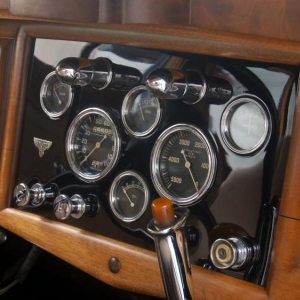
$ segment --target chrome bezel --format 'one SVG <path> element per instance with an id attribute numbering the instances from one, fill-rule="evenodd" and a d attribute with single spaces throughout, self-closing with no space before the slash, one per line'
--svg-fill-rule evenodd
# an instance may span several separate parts
<path id="1" fill-rule="evenodd" d="M 248 95 L 244 95 L 244 96 L 236 98 L 232 101 L 229 104 L 225 109 L 222 115 L 221 120 L 221 135 L 224 142 L 229 149 L 233 152 L 240 155 L 248 155 L 253 153 L 257 151 L 262 148 L 262 146 L 266 144 L 269 140 L 271 135 L 272 125 L 271 120 L 271 116 L 268 108 L 264 102 L 260 98 Z M 236 145 L 231 136 L 230 131 L 231 119 L 233 114 L 237 108 L 247 103 L 253 103 L 259 108 L 262 113 L 264 120 L 264 132 L 259 141 L 250 149 L 244 149 Z"/>
<path id="2" fill-rule="evenodd" d="M 151 164 L 151 177 L 156 190 L 161 197 L 165 197 L 171 200 L 174 204 L 182 206 L 188 206 L 201 201 L 201 199 L 211 187 L 212 184 L 215 177 L 217 164 L 216 157 L 215 153 L 211 144 L 203 132 L 198 128 L 192 125 L 188 124 L 177 124 L 168 128 L 160 135 L 155 143 L 151 153 L 150 166 Z M 203 185 L 197 192 L 192 195 L 188 197 L 179 197 L 175 196 L 169 192 L 163 181 L 161 177 L 159 160 L 163 149 L 170 136 L 179 131 L 189 131 L 196 135 L 199 139 L 205 143 L 207 152 L 208 158 L 209 167 L 207 177 Z"/>
<path id="3" fill-rule="evenodd" d="M 51 119 L 56 120 L 64 114 L 71 105 L 73 101 L 74 95 L 73 90 L 71 86 L 65 83 L 61 82 L 63 84 L 68 88 L 69 96 L 68 100 L 64 108 L 64 109 L 59 112 L 52 112 L 47 109 L 44 103 L 44 99 L 46 94 L 47 89 L 52 78 L 57 78 L 58 83 L 60 81 L 57 77 L 55 71 L 53 71 L 46 76 L 41 86 L 40 93 L 40 101 L 41 107 L 43 110 Z"/>
<path id="4" fill-rule="evenodd" d="M 120 132 L 117 126 L 113 120 L 113 117 L 106 111 L 100 108 L 87 108 L 79 113 L 73 120 L 67 132 L 65 145 L 66 153 L 67 160 L 72 171 L 81 179 L 86 182 L 94 182 L 98 181 L 102 179 L 109 173 L 111 172 L 116 165 L 120 157 L 121 151 L 121 137 Z M 72 143 L 73 137 L 81 123 L 82 120 L 92 114 L 98 114 L 110 122 L 112 131 L 114 136 L 114 151 L 112 159 L 107 167 L 103 171 L 98 174 L 94 175 L 90 175 L 85 173 L 80 170 L 75 162 L 74 162 L 72 154 L 75 150 Z"/>
<path id="5" fill-rule="evenodd" d="M 138 173 L 135 171 L 130 170 L 122 172 L 118 175 L 117 176 L 112 183 L 110 188 L 109 197 L 110 206 L 114 215 L 119 219 L 124 222 L 128 223 L 133 222 L 140 218 L 144 213 L 145 212 L 150 200 L 150 192 L 148 184 L 147 184 L 145 179 Z M 142 184 L 144 191 L 144 204 L 142 208 L 139 213 L 135 216 L 130 218 L 120 214 L 115 207 L 115 203 L 117 202 L 116 198 L 116 193 L 118 186 L 124 178 L 128 177 L 126 176 L 134 177 Z"/>
<path id="6" fill-rule="evenodd" d="M 132 136 L 136 137 L 141 138 L 148 136 L 153 132 L 159 123 L 161 119 L 162 111 L 159 99 L 145 86 L 137 86 L 129 91 L 126 95 L 123 101 L 121 112 L 121 116 L 123 124 L 127 133 Z M 134 130 L 128 123 L 126 119 L 130 110 L 131 104 L 136 98 L 136 96 L 142 91 L 147 91 L 152 94 L 155 99 L 157 106 L 157 112 L 156 117 L 153 123 L 149 128 L 148 130 L 141 132 Z"/>

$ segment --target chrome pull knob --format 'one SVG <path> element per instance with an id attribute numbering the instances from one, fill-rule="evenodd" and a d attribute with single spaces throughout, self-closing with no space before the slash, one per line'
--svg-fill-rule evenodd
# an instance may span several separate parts
<path id="1" fill-rule="evenodd" d="M 53 205 L 55 216 L 60 220 L 67 220 L 70 216 L 76 219 L 81 218 L 84 214 L 88 216 L 94 216 L 97 212 L 99 208 L 98 202 L 96 197 L 91 195 L 85 199 L 80 195 L 76 194 L 69 198 L 67 195 L 61 194 L 55 198 Z"/>
<path id="2" fill-rule="evenodd" d="M 185 71 L 162 68 L 150 73 L 146 81 L 146 85 L 151 91 L 155 95 L 160 99 L 177 100 L 181 100 L 187 104 L 195 104 L 202 100 L 211 103 L 224 103 L 230 99 L 232 94 L 232 86 L 226 81 L 219 78 L 206 78 L 200 71 L 193 69 Z"/>
<path id="3" fill-rule="evenodd" d="M 59 62 L 56 67 L 56 74 L 61 81 L 67 84 L 83 86 L 90 85 L 99 90 L 105 89 L 109 84 L 111 88 L 123 89 L 129 89 L 138 84 L 142 78 L 142 74 L 134 68 L 115 64 L 108 59 L 102 57 L 92 60 L 82 58 L 68 57 Z"/>
<path id="4" fill-rule="evenodd" d="M 191 270 L 188 254 L 187 245 L 184 232 L 185 223 L 189 213 L 188 209 L 180 207 L 174 210 L 170 199 L 160 198 L 153 201 L 152 206 L 153 219 L 148 224 L 147 229 L 153 236 L 154 240 L 162 277 L 166 294 L 168 299 L 183 300 L 193 299 L 193 288 Z"/>
<path id="5" fill-rule="evenodd" d="M 29 190 L 29 188 L 26 184 L 22 183 L 20 183 L 15 187 L 14 192 L 14 197 L 16 206 L 19 207 L 31 206 L 35 207 L 39 206 L 43 204 L 45 200 L 54 199 L 58 193 L 58 191 L 55 185 L 51 185 L 47 188 L 45 188 L 39 183 L 35 183 Z"/>
<path id="6" fill-rule="evenodd" d="M 249 263 L 253 263 L 257 261 L 259 257 L 259 247 L 254 241 L 250 241 L 248 237 L 232 237 L 227 239 L 218 239 L 212 244 L 210 252 L 211 261 L 217 268 L 222 269 L 241 269 L 248 265 Z"/>

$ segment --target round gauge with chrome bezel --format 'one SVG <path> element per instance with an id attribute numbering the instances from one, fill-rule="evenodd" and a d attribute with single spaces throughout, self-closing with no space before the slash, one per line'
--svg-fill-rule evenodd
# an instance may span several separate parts
<path id="1" fill-rule="evenodd" d="M 79 178 L 87 182 L 94 182 L 103 178 L 110 173 L 117 163 L 121 152 L 121 141 L 120 132 L 112 114 L 101 108 L 87 108 L 79 113 L 72 122 L 67 132 L 66 142 L 65 144 L 67 160 L 71 168 Z"/>
<path id="2" fill-rule="evenodd" d="M 40 91 L 40 103 L 43 110 L 51 119 L 57 119 L 65 113 L 72 103 L 74 95 L 73 90 L 71 86 L 64 83 L 59 80 L 55 72 L 50 72 L 45 78 L 42 84 Z"/>
<path id="3" fill-rule="evenodd" d="M 110 204 L 112 211 L 116 217 L 122 221 L 127 223 L 132 222 L 138 219 L 142 216 L 146 209 L 149 203 L 150 198 L 150 194 L 149 187 L 146 181 L 142 175 L 135 171 L 129 170 L 121 173 L 115 178 L 111 185 L 109 196 Z"/>
<path id="4" fill-rule="evenodd" d="M 211 143 L 202 130 L 192 125 L 186 124 L 178 124 L 170 127 L 161 134 L 154 145 L 151 155 L 151 175 L 155 187 L 160 196 L 168 198 L 175 204 L 183 206 L 191 205 L 199 201 L 211 187 L 215 177 L 217 165 L 215 153 Z"/>
<path id="5" fill-rule="evenodd" d="M 142 138 L 147 136 L 151 134 L 157 127 L 161 119 L 162 111 L 158 98 L 153 94 L 150 91 L 146 86 L 137 86 L 129 91 L 125 97 L 122 106 L 122 121 L 127 133 L 133 136 Z"/>
<path id="6" fill-rule="evenodd" d="M 244 155 L 250 154 L 255 152 L 262 148 L 262 146 L 266 144 L 270 137 L 272 126 L 270 113 L 265 103 L 260 99 L 251 95 L 244 95 L 244 96 L 236 98 L 225 108 L 221 120 L 221 134 L 225 144 L 232 151 L 237 154 Z"/>

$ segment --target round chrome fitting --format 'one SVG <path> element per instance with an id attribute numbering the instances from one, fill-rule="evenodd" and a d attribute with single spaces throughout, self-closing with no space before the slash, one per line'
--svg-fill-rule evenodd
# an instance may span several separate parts
<path id="1" fill-rule="evenodd" d="M 259 247 L 253 247 L 249 244 L 248 244 L 244 238 L 239 238 L 233 237 L 228 239 L 217 239 L 213 244 L 210 251 L 210 257 L 212 262 L 217 268 L 222 269 L 240 269 L 245 266 L 250 262 L 254 262 L 258 257 L 258 253 Z"/>

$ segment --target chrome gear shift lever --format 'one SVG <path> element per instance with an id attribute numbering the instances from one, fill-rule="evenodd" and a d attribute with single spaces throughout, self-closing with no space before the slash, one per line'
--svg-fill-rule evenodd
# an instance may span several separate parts
<path id="1" fill-rule="evenodd" d="M 167 299 L 178 300 L 186 300 L 193 299 L 193 288 L 191 272 L 191 267 L 189 261 L 186 241 L 183 229 L 189 212 L 187 208 L 176 208 L 174 213 L 172 202 L 168 199 L 164 198 L 160 198 L 153 201 L 152 206 L 153 219 L 149 223 L 147 229 L 154 237 L 155 245 Z"/>

